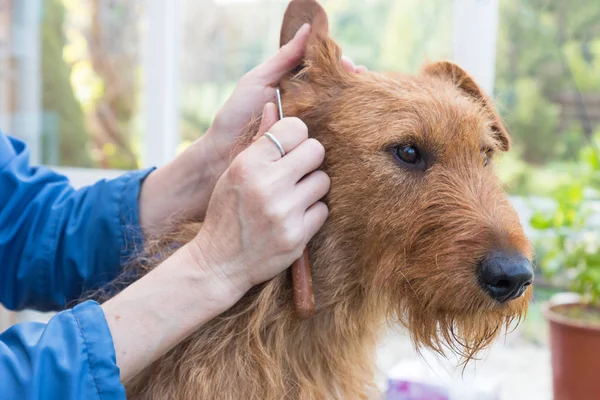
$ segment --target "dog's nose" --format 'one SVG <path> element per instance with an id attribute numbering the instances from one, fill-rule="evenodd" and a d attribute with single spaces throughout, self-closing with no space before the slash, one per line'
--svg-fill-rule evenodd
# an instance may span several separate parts
<path id="1" fill-rule="evenodd" d="M 479 272 L 479 278 L 481 286 L 496 300 L 500 302 L 505 302 L 520 297 L 533 280 L 533 273 L 532 266 L 529 260 L 520 254 L 497 251 L 491 253 L 481 262 Z"/>

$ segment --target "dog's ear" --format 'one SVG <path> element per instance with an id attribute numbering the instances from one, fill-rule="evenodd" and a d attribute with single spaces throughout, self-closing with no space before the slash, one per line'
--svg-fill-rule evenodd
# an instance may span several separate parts
<path id="1" fill-rule="evenodd" d="M 457 65 L 450 62 L 443 61 L 426 65 L 423 70 L 424 75 L 434 76 L 449 81 L 458 87 L 468 96 L 480 103 L 484 111 L 490 119 L 493 132 L 503 151 L 509 151 L 511 144 L 511 139 L 496 109 L 491 100 L 468 73 Z"/>
<path id="2" fill-rule="evenodd" d="M 326 12 L 318 2 L 314 0 L 292 0 L 289 4 L 285 12 L 280 36 L 280 46 L 283 46 L 293 39 L 296 33 L 303 25 L 307 23 L 311 25 L 311 34 L 314 36 L 319 36 L 323 38 L 327 38 L 329 34 L 328 19 Z"/>
<path id="3" fill-rule="evenodd" d="M 329 37 L 329 26 L 327 14 L 320 4 L 314 0 L 292 0 L 289 4 L 285 13 L 280 36 L 280 46 L 287 44 L 305 23 L 311 24 L 311 31 L 303 60 L 295 70 L 282 79 L 281 85 L 284 92 L 288 88 L 290 79 L 307 81 L 313 84 L 326 83 L 331 84 L 335 82 L 335 77 L 339 77 L 343 72 L 341 48 Z"/>

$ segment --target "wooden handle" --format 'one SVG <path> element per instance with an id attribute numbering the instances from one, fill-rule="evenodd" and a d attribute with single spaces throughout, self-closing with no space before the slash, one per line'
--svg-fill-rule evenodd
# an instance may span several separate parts
<path id="1" fill-rule="evenodd" d="M 311 270 L 308 251 L 305 247 L 302 257 L 294 262 L 292 266 L 292 276 L 294 303 L 296 312 L 300 318 L 306 319 L 315 315 L 315 303 L 312 283 Z"/>
<path id="2" fill-rule="evenodd" d="M 295 310 L 299 317 L 303 319 L 311 318 L 315 313 L 315 304 L 312 283 L 311 270 L 308 251 L 305 247 L 302 257 L 294 262 L 291 268 L 292 272 L 293 297 Z M 280 89 L 276 87 L 276 97 L 280 120 L 284 118 Z"/>

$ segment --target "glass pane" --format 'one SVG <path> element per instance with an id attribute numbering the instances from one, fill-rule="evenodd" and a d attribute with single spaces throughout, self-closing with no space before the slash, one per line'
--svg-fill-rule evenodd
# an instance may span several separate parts
<path id="1" fill-rule="evenodd" d="M 579 149 L 600 133 L 600 1 L 577 0 L 568 2 L 559 0 L 500 0 L 500 18 L 497 54 L 496 85 L 497 101 L 514 138 L 514 151 L 506 155 L 501 171 L 513 194 L 540 196 L 548 194 L 562 182 L 568 181 L 571 174 L 577 174 Z"/>
<path id="2" fill-rule="evenodd" d="M 182 60 L 182 87 L 181 110 L 182 148 L 207 131 L 218 110 L 230 94 L 238 80 L 248 71 L 274 53 L 277 49 L 282 19 L 288 0 L 184 0 L 184 50 Z M 345 53 L 357 63 L 379 71 L 416 71 L 425 59 L 448 58 L 452 56 L 452 1 L 388 0 L 321 0 L 322 4 L 328 13 L 332 35 L 341 45 Z"/>
<path id="3" fill-rule="evenodd" d="M 0 72 L 0 128 L 5 132 L 24 139 L 31 148 L 33 161 L 64 166 L 114 168 L 130 169 L 138 166 L 141 140 L 138 120 L 141 86 L 141 27 L 143 12 L 143 0 L 2 0 L 0 4 Z"/>

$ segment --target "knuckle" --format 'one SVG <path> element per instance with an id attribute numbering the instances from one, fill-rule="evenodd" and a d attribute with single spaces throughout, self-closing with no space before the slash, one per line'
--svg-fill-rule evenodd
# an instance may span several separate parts
<path id="1" fill-rule="evenodd" d="M 320 171 L 315 171 L 319 184 L 319 185 L 325 192 L 329 191 L 329 190 L 331 186 L 331 179 L 324 171 L 318 170 Z"/>
<path id="2" fill-rule="evenodd" d="M 306 146 L 310 146 L 310 153 L 316 158 L 320 159 L 324 159 L 325 153 L 325 149 L 323 145 L 317 140 L 313 138 L 310 138 L 306 140 Z"/>
<path id="3" fill-rule="evenodd" d="M 302 257 L 303 249 L 304 251 L 304 246 L 298 246 L 293 249 L 289 251 L 290 256 L 292 256 L 294 260 L 297 260 Z"/>
<path id="4" fill-rule="evenodd" d="M 324 202 L 320 201 L 316 203 L 316 206 L 325 218 L 329 215 L 329 207 Z"/>
<path id="5" fill-rule="evenodd" d="M 284 206 L 280 204 L 273 204 L 269 201 L 265 201 L 264 208 L 264 213 L 267 218 L 274 224 L 278 225 L 282 225 L 286 219 L 289 214 L 289 210 Z"/>
<path id="6" fill-rule="evenodd" d="M 294 57 L 294 53 L 293 50 L 294 50 L 290 43 L 289 42 L 280 48 L 277 54 L 277 57 L 279 57 L 281 61 L 285 63 L 289 63 L 293 61 Z"/>
<path id="7" fill-rule="evenodd" d="M 230 174 L 236 182 L 240 182 L 249 180 L 252 177 L 253 173 L 247 154 L 242 153 L 233 161 L 230 167 Z"/>
<path id="8" fill-rule="evenodd" d="M 273 58 L 271 62 L 276 63 L 279 65 L 292 65 L 296 64 L 303 51 L 303 49 L 292 42 L 289 42 L 282 46 Z"/>
<path id="9" fill-rule="evenodd" d="M 302 230 L 295 226 L 290 224 L 283 231 L 280 236 L 280 243 L 282 250 L 286 252 L 293 253 L 297 251 L 301 251 L 302 249 L 304 234 Z"/>
<path id="10" fill-rule="evenodd" d="M 269 217 L 271 219 L 275 217 L 273 208 L 270 204 L 273 197 L 273 189 L 261 179 L 257 179 L 252 181 L 249 185 L 249 190 L 253 200 L 257 202 L 264 211 L 265 216 Z"/>
<path id="11" fill-rule="evenodd" d="M 290 131 L 299 136 L 304 140 L 304 139 L 308 138 L 308 128 L 303 121 L 296 117 L 290 117 L 285 120 L 285 129 Z"/>

